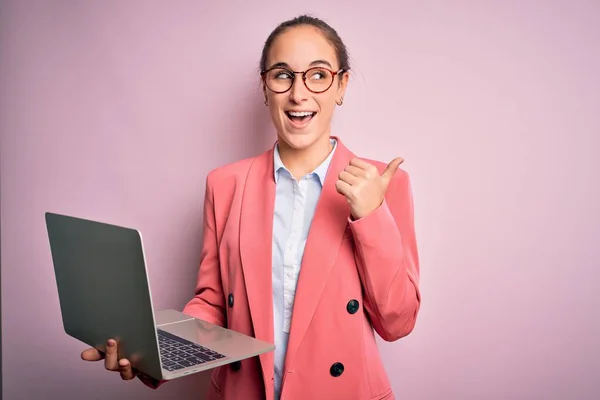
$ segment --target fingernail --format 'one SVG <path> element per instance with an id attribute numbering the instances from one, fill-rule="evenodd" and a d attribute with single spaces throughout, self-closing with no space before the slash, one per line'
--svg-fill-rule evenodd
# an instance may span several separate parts
<path id="1" fill-rule="evenodd" d="M 110 339 L 109 341 L 108 339 L 108 346 L 113 347 L 115 344 L 114 340 Z"/>
<path id="2" fill-rule="evenodd" d="M 125 367 L 129 364 L 128 363 L 127 360 L 122 359 L 122 360 L 119 361 L 120 366 Z"/>

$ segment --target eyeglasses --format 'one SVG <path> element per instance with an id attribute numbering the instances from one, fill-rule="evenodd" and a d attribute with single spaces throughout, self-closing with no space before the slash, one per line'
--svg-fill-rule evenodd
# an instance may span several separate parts
<path id="1" fill-rule="evenodd" d="M 294 71 L 281 67 L 274 67 L 260 73 L 266 86 L 272 91 L 276 93 L 284 93 L 290 90 L 295 79 L 295 74 L 302 74 L 302 80 L 307 89 L 314 93 L 322 93 L 326 91 L 332 86 L 335 76 L 344 72 L 344 69 L 341 69 L 336 72 L 323 67 L 314 67 L 304 71 Z"/>

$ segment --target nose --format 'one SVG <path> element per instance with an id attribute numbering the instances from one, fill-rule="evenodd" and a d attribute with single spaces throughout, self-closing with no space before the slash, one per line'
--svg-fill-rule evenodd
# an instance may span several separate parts
<path id="1" fill-rule="evenodd" d="M 290 94 L 290 100 L 295 103 L 299 104 L 308 99 L 309 92 L 304 83 L 302 74 L 296 75 L 291 88 L 289 92 Z"/>

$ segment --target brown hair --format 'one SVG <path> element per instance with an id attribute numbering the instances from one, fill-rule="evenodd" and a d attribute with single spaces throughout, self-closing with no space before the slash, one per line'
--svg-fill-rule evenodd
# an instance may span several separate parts
<path id="1" fill-rule="evenodd" d="M 277 37 L 289 29 L 294 27 L 303 26 L 312 26 L 320 31 L 335 49 L 336 55 L 341 68 L 346 72 L 350 70 L 348 50 L 335 29 L 321 19 L 307 15 L 302 15 L 283 22 L 274 29 L 269 36 L 264 44 L 260 61 L 260 71 L 267 70 L 267 55 L 273 43 Z"/>

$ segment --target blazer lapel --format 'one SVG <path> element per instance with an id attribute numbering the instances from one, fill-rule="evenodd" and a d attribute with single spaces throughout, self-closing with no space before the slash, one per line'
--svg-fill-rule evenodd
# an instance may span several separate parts
<path id="1" fill-rule="evenodd" d="M 295 356 L 301 342 L 307 330 L 323 291 L 343 238 L 350 212 L 349 206 L 344 196 L 338 193 L 335 187 L 339 174 L 354 156 L 336 136 L 337 142 L 337 147 L 326 175 L 325 181 L 315 212 L 309 232 L 301 265 L 294 303 L 293 312 L 285 364 L 286 371 L 292 365 Z"/>
<path id="2" fill-rule="evenodd" d="M 255 338 L 274 343 L 272 293 L 272 239 L 275 191 L 275 182 L 273 176 L 273 148 L 254 159 L 248 173 L 243 194 L 240 221 L 239 241 L 241 262 Z M 266 385 L 273 374 L 274 356 L 273 351 L 259 356 Z"/>

